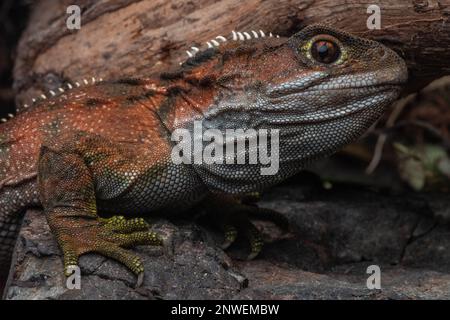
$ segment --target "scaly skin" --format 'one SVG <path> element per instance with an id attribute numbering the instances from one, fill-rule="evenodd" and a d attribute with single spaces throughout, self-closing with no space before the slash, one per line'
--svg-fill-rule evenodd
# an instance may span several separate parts
<path id="1" fill-rule="evenodd" d="M 182 211 L 206 197 L 226 235 L 224 247 L 230 245 L 240 231 L 251 240 L 253 258 L 261 249 L 261 240 L 254 226 L 246 218 L 258 210 L 238 203 L 235 198 L 245 194 L 260 191 L 298 172 L 310 161 L 328 155 L 356 139 L 379 118 L 390 103 L 396 99 L 407 76 L 405 64 L 394 52 L 378 43 L 355 37 L 325 26 L 310 26 L 290 38 L 261 38 L 244 41 L 228 41 L 219 46 L 198 53 L 175 71 L 146 79 L 130 79 L 92 84 L 66 91 L 58 96 L 42 100 L 0 127 L 0 263 L 6 266 L 17 233 L 20 213 L 30 206 L 42 206 L 50 226 L 63 252 L 66 268 L 77 263 L 79 256 L 87 252 L 96 252 L 122 262 L 142 279 L 143 267 L 139 258 L 124 248 L 140 244 L 161 245 L 161 239 L 153 233 L 142 219 L 127 220 L 121 216 L 108 219 L 99 218 L 97 211 L 142 215 L 158 211 Z M 170 158 L 172 147 L 171 134 L 177 127 L 192 130 L 194 120 L 202 120 L 204 127 L 217 129 L 223 132 L 228 128 L 280 129 L 280 171 L 274 175 L 260 175 L 261 165 L 174 164 Z M 274 215 L 268 212 L 261 212 L 266 218 Z"/>

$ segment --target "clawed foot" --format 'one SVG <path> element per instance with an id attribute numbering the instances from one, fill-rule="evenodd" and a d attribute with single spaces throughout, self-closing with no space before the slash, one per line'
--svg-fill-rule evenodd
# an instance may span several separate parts
<path id="1" fill-rule="evenodd" d="M 220 200 L 214 200 L 208 203 L 212 206 L 208 207 L 214 214 L 214 218 L 209 220 L 215 225 L 221 229 L 224 235 L 224 240 L 221 246 L 224 250 L 229 248 L 240 236 L 245 237 L 248 242 L 250 247 L 250 251 L 246 259 L 251 260 L 258 256 L 262 249 L 264 244 L 263 238 L 261 233 L 256 226 L 252 223 L 250 219 L 262 220 L 272 222 L 282 230 L 287 233 L 289 230 L 289 224 L 287 218 L 272 209 L 260 208 L 254 205 L 248 205 L 227 199 L 225 204 Z M 217 205 L 219 202 L 221 205 Z"/>
<path id="2" fill-rule="evenodd" d="M 225 250 L 227 249 L 235 242 L 239 234 L 245 237 L 249 243 L 250 247 L 250 252 L 246 260 L 254 259 L 261 251 L 264 243 L 261 234 L 257 228 L 249 221 L 241 221 L 238 225 L 226 224 L 222 226 L 224 234 L 225 239 L 221 247 Z"/>
<path id="3" fill-rule="evenodd" d="M 251 260 L 257 257 L 262 250 L 264 243 L 262 234 L 249 218 L 268 221 L 273 223 L 285 232 L 288 232 L 289 228 L 288 220 L 278 212 L 268 209 L 252 206 L 242 205 L 240 208 L 235 214 L 241 216 L 238 218 L 231 218 L 222 227 L 225 239 L 222 248 L 226 249 L 230 247 L 240 235 L 246 238 L 250 246 L 250 252 L 246 259 Z"/>
<path id="4" fill-rule="evenodd" d="M 126 219 L 122 216 L 115 216 L 107 219 L 102 218 L 90 219 L 71 220 L 70 228 L 59 228 L 58 239 L 63 251 L 65 274 L 70 275 L 69 270 L 78 265 L 78 260 L 81 255 L 88 252 L 95 252 L 111 258 L 120 262 L 129 268 L 138 277 L 136 287 L 138 287 L 142 284 L 144 277 L 144 267 L 140 258 L 136 255 L 124 249 L 138 245 L 162 245 L 162 240 L 156 233 L 148 231 L 149 225 L 141 218 Z"/>

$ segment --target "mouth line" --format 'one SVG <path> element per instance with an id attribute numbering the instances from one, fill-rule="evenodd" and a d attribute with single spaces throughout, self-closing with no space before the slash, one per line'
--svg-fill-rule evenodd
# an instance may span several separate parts
<path id="1" fill-rule="evenodd" d="M 319 91 L 326 92 L 340 91 L 340 92 L 352 90 L 365 91 L 362 93 L 367 94 L 367 93 L 372 94 L 378 92 L 382 92 L 388 90 L 396 90 L 401 88 L 404 83 L 400 82 L 386 82 L 382 83 L 373 85 L 355 86 L 342 87 L 324 88 L 323 85 L 317 85 L 304 88 L 305 87 L 301 88 L 297 91 L 292 89 L 285 93 L 277 92 L 277 95 L 267 95 L 271 98 L 279 98 L 288 97 L 294 95 L 313 93 L 315 93 Z"/>
<path id="2" fill-rule="evenodd" d="M 323 88 L 316 87 L 318 88 L 312 87 L 308 89 L 310 90 L 302 91 L 305 93 L 321 91 L 344 91 L 360 89 L 365 89 L 365 92 L 370 91 L 370 93 L 381 92 L 390 89 L 398 89 L 403 85 L 400 83 L 383 83 L 381 84 L 372 85 L 358 86 L 345 87 L 337 88 Z M 302 92 L 296 92 L 297 94 Z"/>
<path id="3" fill-rule="evenodd" d="M 333 120 L 347 116 L 365 110 L 372 106 L 360 106 L 365 101 L 361 101 L 359 105 L 350 107 L 348 106 L 344 106 L 334 110 L 334 112 L 318 111 L 310 113 L 307 115 L 299 115 L 296 119 L 292 119 L 287 121 L 283 121 L 282 123 L 287 124 L 297 124 L 312 123 L 333 121 Z M 389 91 L 393 91 L 393 89 L 397 89 L 401 86 L 385 85 L 381 85 L 377 87 L 384 87 L 383 89 L 370 92 L 365 92 L 366 99 L 375 97 L 380 96 L 384 92 Z M 277 110 L 277 115 L 283 112 L 289 113 L 293 110 L 281 110 Z M 328 91 L 339 90 L 343 90 L 341 89 L 323 89 Z M 319 90 L 310 90 L 307 92 L 313 92 Z M 345 88 L 347 91 L 354 88 Z M 390 100 L 388 99 L 381 99 L 384 100 Z M 381 101 L 378 103 L 382 103 Z"/>

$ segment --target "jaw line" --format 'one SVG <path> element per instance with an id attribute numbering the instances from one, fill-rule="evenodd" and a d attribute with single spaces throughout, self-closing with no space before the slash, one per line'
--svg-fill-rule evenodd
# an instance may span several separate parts
<path id="1" fill-rule="evenodd" d="M 351 107 L 345 106 L 340 108 L 336 110 L 332 114 L 326 113 L 326 109 L 323 113 L 317 112 L 313 113 L 312 112 L 313 116 L 307 117 L 300 115 L 299 114 L 298 118 L 290 121 L 281 121 L 276 123 L 283 124 L 297 124 L 312 123 L 333 121 L 333 120 L 347 116 L 367 109 L 373 107 L 373 103 L 372 105 L 362 107 L 360 106 L 355 106 Z M 364 94 L 365 100 L 379 96 L 383 94 L 392 96 L 392 99 L 386 98 L 381 100 L 378 104 L 382 104 L 387 105 L 394 100 L 401 88 L 400 85 L 392 85 L 390 84 L 386 85 L 381 85 L 374 87 L 379 89 L 369 94 Z M 338 89 L 322 89 L 322 91 L 351 90 L 355 88 L 363 88 L 364 87 L 354 87 L 354 88 Z M 283 110 L 277 110 L 276 116 L 285 112 L 292 114 L 292 110 L 285 109 Z M 309 90 L 305 92 L 313 92 L 319 90 Z M 314 114 L 324 114 L 316 117 L 315 118 Z M 296 93 L 292 93 L 286 96 L 294 95 Z M 374 88 L 372 85 L 366 88 Z M 270 111 L 268 108 L 264 111 Z M 349 109 L 344 111 L 343 109 Z"/>

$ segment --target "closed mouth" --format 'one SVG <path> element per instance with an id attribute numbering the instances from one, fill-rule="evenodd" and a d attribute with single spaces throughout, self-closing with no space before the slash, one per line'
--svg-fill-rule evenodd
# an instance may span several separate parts
<path id="1" fill-rule="evenodd" d="M 315 89 L 302 92 L 302 94 L 319 91 L 328 92 L 339 91 L 339 92 L 351 90 L 360 89 L 361 94 L 357 96 L 362 98 L 350 104 L 342 103 L 342 107 L 338 108 L 337 104 L 335 109 L 328 107 L 322 107 L 324 109 L 297 115 L 299 116 L 292 116 L 292 109 L 286 109 L 270 110 L 266 109 L 269 113 L 276 114 L 276 117 L 269 117 L 272 119 L 271 123 L 289 124 L 296 124 L 320 122 L 330 121 L 353 114 L 374 106 L 388 103 L 398 97 L 396 92 L 400 90 L 401 85 L 386 84 L 382 84 L 377 86 L 364 86 L 341 89 Z M 289 118 L 283 118 L 282 113 L 289 115 Z M 292 92 L 289 96 L 294 95 Z M 369 90 L 362 90 L 364 88 Z"/>
<path id="2" fill-rule="evenodd" d="M 398 89 L 404 84 L 400 82 L 391 82 L 393 83 L 386 82 L 388 83 L 383 83 L 372 85 L 349 86 L 347 87 L 335 87 L 329 88 L 319 85 L 308 88 L 309 89 L 302 92 L 309 93 L 307 92 L 328 91 L 340 91 L 355 90 L 360 89 L 365 91 L 366 92 L 379 92 L 387 90 Z M 297 94 L 299 93 L 298 91 Z"/>
<path id="3" fill-rule="evenodd" d="M 388 90 L 396 90 L 400 88 L 405 83 L 400 81 L 394 81 L 392 82 L 385 82 L 377 84 L 365 85 L 351 85 L 333 86 L 324 84 L 320 84 L 314 85 L 308 87 L 298 88 L 298 90 L 291 89 L 284 92 L 277 91 L 276 93 L 268 94 L 269 97 L 274 98 L 288 97 L 293 95 L 306 94 L 320 91 L 323 92 L 347 92 L 350 90 L 357 91 L 361 91 L 362 93 L 369 94 L 375 92 L 380 92 Z"/>

